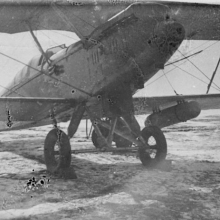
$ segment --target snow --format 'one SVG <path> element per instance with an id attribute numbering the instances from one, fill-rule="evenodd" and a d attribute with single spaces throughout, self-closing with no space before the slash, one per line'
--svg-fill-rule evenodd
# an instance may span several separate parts
<path id="1" fill-rule="evenodd" d="M 167 160 L 171 162 L 171 171 L 165 171 L 158 169 L 147 169 L 142 166 L 136 155 L 114 155 L 110 153 L 72 155 L 72 164 L 78 176 L 78 180 L 69 180 L 59 179 L 51 176 L 49 184 L 45 187 L 29 191 L 25 191 L 24 187 L 28 180 L 34 176 L 37 180 L 43 175 L 49 177 L 45 169 L 43 154 L 43 144 L 45 136 L 53 126 L 47 126 L 18 131 L 0 133 L 1 140 L 0 145 L 0 219 L 81 219 L 164 219 L 168 220 L 185 219 L 220 219 L 220 202 L 219 198 L 220 192 L 220 140 L 220 127 L 219 123 L 220 115 L 219 111 L 204 111 L 198 118 L 188 122 L 175 125 L 163 129 L 168 145 L 168 153 Z M 85 129 L 85 122 L 82 122 L 76 135 L 71 141 L 72 149 L 93 148 L 91 141 L 86 138 Z M 142 127 L 146 116 L 138 116 L 137 118 Z M 68 123 L 61 123 L 60 127 L 65 131 Z"/>

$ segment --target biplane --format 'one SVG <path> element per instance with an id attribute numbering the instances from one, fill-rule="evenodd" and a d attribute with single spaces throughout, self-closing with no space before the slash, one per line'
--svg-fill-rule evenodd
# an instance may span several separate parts
<path id="1" fill-rule="evenodd" d="M 53 124 L 54 128 L 46 136 L 44 146 L 45 163 L 48 171 L 61 177 L 77 177 L 71 165 L 71 153 L 80 153 L 80 151 L 71 151 L 70 140 L 75 134 L 82 119 L 90 119 L 93 126 L 92 140 L 95 147 L 87 152 L 98 152 L 133 151 L 137 152 L 143 165 L 147 167 L 155 166 L 165 160 L 167 153 L 167 143 L 161 128 L 189 120 L 198 116 L 203 109 L 220 109 L 220 94 L 188 95 L 181 95 L 158 97 L 143 97 L 133 98 L 134 94 L 144 86 L 159 70 L 164 69 L 166 63 L 179 48 L 184 39 L 201 40 L 220 40 L 220 5 L 214 4 L 189 3 L 158 1 L 143 1 L 132 3 L 128 1 L 84 1 L 80 1 L 32 0 L 9 1 L 1 0 L 0 5 L 0 32 L 13 34 L 14 33 L 29 31 L 36 43 L 40 52 L 39 56 L 35 57 L 20 71 L 6 88 L 2 91 L 0 99 L 0 131 L 6 131 Z M 44 51 L 33 30 L 62 30 L 74 32 L 79 36 L 80 40 L 67 47 L 63 45 Z M 150 114 L 145 121 L 145 127 L 141 130 L 134 114 Z M 58 123 L 69 121 L 67 134 L 59 128 Z M 150 137 L 154 137 L 155 143 L 150 145 L 149 141 Z M 59 145 L 59 152 L 55 151 L 55 145 Z M 212 86 L 214 74 L 208 87 Z M 114 140 L 116 147 L 111 147 Z"/>

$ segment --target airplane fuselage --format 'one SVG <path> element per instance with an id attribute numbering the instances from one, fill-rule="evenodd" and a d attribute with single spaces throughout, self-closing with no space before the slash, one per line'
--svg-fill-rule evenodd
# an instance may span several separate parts
<path id="1" fill-rule="evenodd" d="M 52 65 L 62 66 L 64 69 L 63 73 L 49 72 L 49 65 L 38 58 L 36 62 L 30 63 L 31 67 L 27 67 L 18 74 L 1 96 L 12 97 L 19 97 L 19 95 L 27 97 L 40 97 L 71 98 L 77 100 L 88 100 L 92 97 L 103 96 L 108 99 L 111 97 L 117 97 L 120 92 L 124 94 L 128 91 L 133 94 L 139 89 L 144 88 L 144 83 L 160 70 L 178 48 L 185 36 L 185 32 L 183 26 L 170 18 L 169 9 L 163 5 L 151 3 L 144 5 L 133 4 L 123 11 L 109 20 L 104 24 L 97 28 L 85 39 L 79 41 L 51 56 Z M 35 114 L 32 109 L 32 114 Z"/>

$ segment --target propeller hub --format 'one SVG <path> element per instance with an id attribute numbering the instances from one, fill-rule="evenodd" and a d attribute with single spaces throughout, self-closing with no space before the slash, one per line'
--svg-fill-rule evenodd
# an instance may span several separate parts
<path id="1" fill-rule="evenodd" d="M 177 49 L 184 39 L 185 37 L 185 31 L 184 27 L 180 23 L 172 21 L 163 21 L 165 22 L 158 23 L 158 24 L 155 29 L 154 33 L 153 40 L 157 46 L 161 53 L 168 53 L 172 55 Z"/>

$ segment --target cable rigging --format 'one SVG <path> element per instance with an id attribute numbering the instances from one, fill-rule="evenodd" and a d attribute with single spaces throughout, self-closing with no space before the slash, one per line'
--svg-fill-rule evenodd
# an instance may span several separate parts
<path id="1" fill-rule="evenodd" d="M 40 74 L 36 76 L 33 77 L 35 78 L 31 78 L 28 82 L 29 82 L 43 74 L 44 75 L 45 75 L 57 81 L 59 81 L 59 82 L 69 86 L 70 87 L 79 91 L 91 97 L 92 95 L 89 93 L 72 85 L 62 80 L 58 79 L 57 78 L 50 75 L 45 72 L 31 66 L 27 64 L 23 63 L 23 62 L 16 59 L 5 54 L 1 52 L 0 53 L 0 54 L 11 59 L 24 65 L 30 68 L 39 72 Z M 23 85 L 22 83 L 21 88 Z M 26 81 L 25 84 L 27 83 Z M 17 91 L 17 88 L 16 89 Z"/>
<path id="2" fill-rule="evenodd" d="M 66 82 L 56 78 L 37 69 L 20 61 L 5 54 L 1 52 L 0 53 L 0 54 L 24 65 L 41 73 L 33 77 L 27 81 L 22 84 L 14 90 L 5 88 L 8 90 L 12 93 L 16 90 L 22 87 L 28 83 L 35 79 L 43 74 L 53 79 L 71 87 L 91 97 L 92 95 L 83 90 L 80 89 Z M 84 37 L 77 29 L 69 20 L 63 12 L 54 4 L 50 5 L 53 9 L 61 19 L 69 25 L 70 25 L 71 28 L 75 30 L 77 34 L 79 34 L 84 40 Z M 44 56 L 45 60 L 48 62 L 49 66 L 51 62 L 50 61 L 44 51 L 39 42 L 34 34 L 34 33 L 29 22 L 25 22 L 28 27 L 31 34 L 41 53 Z M 81 18 L 73 14 L 74 17 L 76 17 L 85 23 L 89 25 L 95 29 L 95 27 Z M 2 88 L 3 86 L 0 85 Z"/>
<path id="3" fill-rule="evenodd" d="M 195 56 L 193 55 L 197 55 L 202 52 L 204 51 L 202 50 L 201 50 L 197 52 L 187 56 L 183 58 L 169 63 L 164 66 L 168 66 L 181 61 L 189 58 L 190 57 Z"/>
<path id="4" fill-rule="evenodd" d="M 200 69 L 190 60 L 187 58 L 188 61 L 198 70 L 200 70 L 198 71 L 204 75 L 202 76 L 205 76 L 210 82 L 211 78 L 210 80 L 209 77 Z M 216 86 L 216 83 L 213 82 L 214 86 L 215 85 L 219 90 L 220 88 L 217 84 Z M 185 57 L 183 53 L 182 52 L 178 50 L 178 51 L 181 55 Z"/>
<path id="5" fill-rule="evenodd" d="M 194 48 L 188 51 L 186 55 L 190 53 L 190 52 L 195 50 L 203 46 L 208 43 L 209 43 L 209 41 L 205 41 L 207 42 L 201 44 Z M 214 45 L 218 43 L 218 41 L 217 41 L 212 44 L 204 48 L 202 51 L 204 51 Z M 177 61 L 178 60 L 174 60 L 173 62 Z M 169 65 L 169 63 L 167 64 L 164 66 Z"/>
<path id="6" fill-rule="evenodd" d="M 208 83 L 204 81 L 190 73 L 186 71 L 179 67 L 184 63 L 182 63 L 179 65 L 178 66 L 174 65 L 174 63 L 181 61 L 188 58 L 189 57 L 185 57 L 183 54 L 184 57 L 180 60 L 177 60 L 173 62 L 173 67 L 174 66 L 175 66 L 174 68 L 165 73 L 164 71 L 164 75 L 162 75 L 158 77 L 154 80 L 151 82 L 145 85 L 148 86 L 152 84 L 157 81 L 165 75 L 171 72 L 177 68 L 178 68 L 184 72 L 195 78 L 200 81 L 206 84 L 207 86 L 208 84 Z M 215 42 L 208 46 L 203 49 L 203 51 L 204 51 L 216 44 L 220 42 L 218 41 Z M 200 45 L 195 48 L 194 48 L 187 53 L 189 53 L 197 48 L 198 48 L 208 43 L 206 42 Z M 216 84 L 216 86 L 215 88 L 212 84 L 212 86 L 210 86 L 218 91 L 220 91 L 219 89 L 220 89 Z M 196 55 L 200 54 L 197 52 L 192 55 L 198 54 Z M 216 88 L 217 87 L 219 88 Z"/>
<path id="7" fill-rule="evenodd" d="M 178 66 L 175 66 L 178 68 L 182 71 L 193 77 L 207 85 L 208 85 L 208 83 L 197 77 L 193 75 L 187 71 Z M 217 89 L 215 90 L 220 91 L 220 89 L 212 86 L 212 88 Z"/>
<path id="8" fill-rule="evenodd" d="M 68 36 L 68 35 L 58 31 L 54 30 L 50 30 L 50 31 L 55 33 L 66 37 L 74 40 L 77 41 L 80 39 L 76 38 L 78 39 Z M 45 26 L 39 25 L 38 26 L 38 27 L 46 30 L 47 28 Z M 72 33 L 74 32 L 69 32 Z"/>
<path id="9" fill-rule="evenodd" d="M 169 84 L 173 90 L 176 95 L 179 95 L 174 88 L 166 75 L 163 69 L 163 73 Z"/>
<path id="10" fill-rule="evenodd" d="M 22 97 L 26 97 L 22 95 L 16 91 L 12 91 L 14 90 L 8 88 L 1 85 L 0 84 L 0 88 L 1 86 L 2 88 L 7 90 L 12 93 L 15 93 Z"/>
<path id="11" fill-rule="evenodd" d="M 44 31 L 38 30 L 38 31 L 48 38 L 50 40 L 54 42 L 56 46 L 57 45 L 58 47 L 59 43 L 55 42 L 54 39 L 53 39 L 46 34 L 45 35 Z M 37 31 L 36 32 L 37 34 Z"/>

